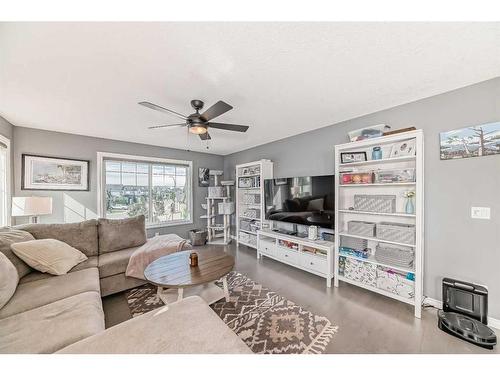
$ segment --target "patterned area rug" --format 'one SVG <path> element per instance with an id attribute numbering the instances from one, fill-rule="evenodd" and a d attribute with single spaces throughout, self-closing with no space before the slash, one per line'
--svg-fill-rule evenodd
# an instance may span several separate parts
<path id="1" fill-rule="evenodd" d="M 265 354 L 288 354 L 323 353 L 331 339 L 338 329 L 325 317 L 319 316 L 310 312 L 241 274 L 233 271 L 228 276 L 228 283 L 230 295 L 230 302 L 226 302 L 224 298 L 210 306 L 229 327 L 247 344 L 254 353 Z M 127 294 L 127 300 L 132 316 L 138 316 L 164 305 L 156 294 L 156 287 L 148 284 L 131 290 Z"/>

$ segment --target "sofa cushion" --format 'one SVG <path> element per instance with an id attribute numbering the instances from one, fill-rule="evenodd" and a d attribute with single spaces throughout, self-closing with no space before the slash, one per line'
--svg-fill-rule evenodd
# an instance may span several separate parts
<path id="1" fill-rule="evenodd" d="M 135 251 L 140 247 L 134 247 L 130 248 L 101 254 L 98 258 L 98 263 L 99 273 L 101 278 L 110 276 L 122 273 L 124 273 L 127 267 L 130 257 L 134 251 Z"/>
<path id="2" fill-rule="evenodd" d="M 0 320 L 0 353 L 52 353 L 69 345 L 85 338 L 101 332 L 105 329 L 101 299 L 98 292 L 85 292 L 18 314 Z"/>
<path id="3" fill-rule="evenodd" d="M 14 294 L 16 290 L 19 280 L 18 272 L 15 267 L 9 259 L 4 254 L 0 252 L 0 313 L 2 312 L 2 308 L 6 305 Z"/>
<path id="4" fill-rule="evenodd" d="M 58 353 L 81 354 L 101 353 L 126 354 L 154 354 L 158 353 L 171 354 L 189 353 L 191 354 L 210 353 L 216 354 L 221 353 L 248 354 L 252 353 L 245 343 L 222 321 L 200 297 L 194 296 L 172 304 L 167 307 L 160 308 L 112 327 L 96 335 L 64 348 Z"/>
<path id="5" fill-rule="evenodd" d="M 108 219 L 99 219 L 98 231 L 99 233 L 99 253 L 101 254 L 143 245 L 146 241 L 145 216 L 141 215 L 136 217 L 118 220 Z"/>
<path id="6" fill-rule="evenodd" d="M 100 280 L 101 296 L 103 297 L 123 291 L 134 288 L 138 286 L 146 284 L 147 282 L 143 280 L 132 277 L 128 277 L 123 273 L 118 274 L 102 278 Z"/>
<path id="7" fill-rule="evenodd" d="M 98 255 L 98 239 L 97 220 L 93 219 L 77 223 L 51 224 L 28 224 L 17 226 L 15 227 L 29 232 L 37 239 L 45 239 L 52 238 L 66 243 L 82 252 L 88 257 Z"/>
<path id="8" fill-rule="evenodd" d="M 99 274 L 97 268 L 91 268 L 59 276 L 55 276 L 45 279 L 19 284 L 16 292 L 7 304 L 0 311 L 0 319 L 43 306 L 71 296 L 90 291 L 96 292 L 100 293 Z"/>
<path id="9" fill-rule="evenodd" d="M 6 227 L 4 228 L 0 228 L 0 250 L 12 263 L 16 268 L 20 279 L 31 272 L 31 268 L 13 253 L 11 249 L 11 244 L 25 241 L 34 240 L 34 237 L 28 232 L 21 230 Z"/>
<path id="10" fill-rule="evenodd" d="M 61 241 L 53 239 L 41 239 L 16 243 L 11 245 L 12 251 L 27 264 L 38 271 L 49 273 L 55 275 L 63 275 L 78 264 L 88 259 L 82 252 Z"/>
<path id="11" fill-rule="evenodd" d="M 93 256 L 88 258 L 86 261 L 80 263 L 71 269 L 69 272 L 70 273 L 90 268 L 98 268 L 98 256 Z M 28 282 L 30 282 L 48 278 L 54 277 L 54 275 L 37 271 L 32 271 L 27 275 L 21 279 L 20 279 L 19 283 L 22 284 Z"/>

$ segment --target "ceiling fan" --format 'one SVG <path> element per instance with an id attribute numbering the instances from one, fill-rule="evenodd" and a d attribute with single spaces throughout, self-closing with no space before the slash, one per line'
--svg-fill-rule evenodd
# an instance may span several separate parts
<path id="1" fill-rule="evenodd" d="M 210 121 L 234 108 L 232 106 L 220 100 L 201 114 L 198 112 L 204 107 L 204 102 L 200 100 L 191 100 L 191 105 L 195 110 L 196 112 L 187 116 L 172 110 L 160 106 L 146 101 L 140 102 L 137 104 L 162 112 L 171 114 L 180 118 L 185 121 L 184 123 L 176 124 L 152 126 L 147 129 L 151 129 L 181 127 L 187 126 L 190 133 L 197 134 L 203 140 L 207 140 L 211 139 L 207 129 L 214 128 L 225 130 L 241 132 L 246 132 L 250 126 L 213 122 Z"/>

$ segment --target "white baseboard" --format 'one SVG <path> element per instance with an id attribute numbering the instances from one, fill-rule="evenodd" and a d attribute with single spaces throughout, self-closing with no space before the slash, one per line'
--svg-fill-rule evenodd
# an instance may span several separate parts
<path id="1" fill-rule="evenodd" d="M 425 297 L 423 303 L 427 304 L 438 309 L 442 309 L 442 301 L 428 297 Z M 489 326 L 496 329 L 500 329 L 500 319 L 494 318 L 490 316 L 488 316 L 488 326 Z"/>

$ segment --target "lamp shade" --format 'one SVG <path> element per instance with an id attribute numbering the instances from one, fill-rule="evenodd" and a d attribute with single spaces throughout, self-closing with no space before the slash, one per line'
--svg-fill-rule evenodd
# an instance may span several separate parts
<path id="1" fill-rule="evenodd" d="M 12 216 L 16 217 L 21 216 L 32 216 L 47 215 L 52 213 L 52 197 L 37 197 L 34 196 L 30 197 L 12 197 Z"/>

